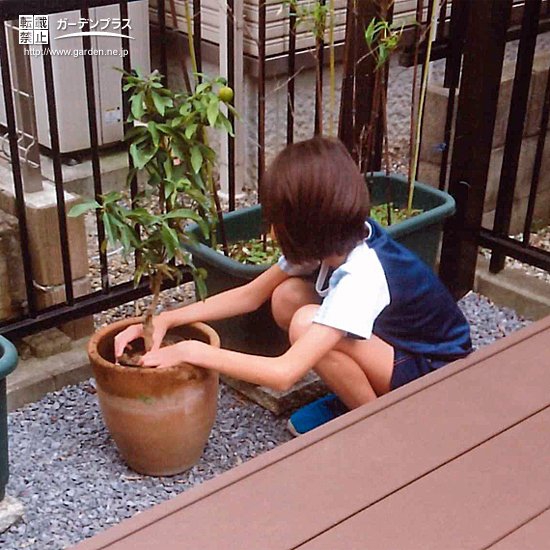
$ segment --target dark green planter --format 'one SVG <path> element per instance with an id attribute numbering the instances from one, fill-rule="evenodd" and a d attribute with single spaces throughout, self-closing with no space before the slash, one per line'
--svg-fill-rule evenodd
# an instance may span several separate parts
<path id="1" fill-rule="evenodd" d="M 423 209 L 423 213 L 415 217 L 393 225 L 387 229 L 390 235 L 413 251 L 427 263 L 434 267 L 441 238 L 444 220 L 453 214 L 455 209 L 454 199 L 448 194 L 418 182 L 415 188 L 413 207 Z M 287 335 L 275 325 L 269 310 L 269 304 L 265 304 L 261 309 L 256 312 L 235 318 L 211 323 L 221 336 L 222 347 L 250 353 L 275 356 L 283 352 L 287 346 Z M 209 295 L 215 294 L 227 289 L 241 285 L 251 280 L 269 267 L 245 265 L 224 256 L 204 244 L 191 248 L 196 266 L 206 267 L 208 272 L 207 283 Z M 261 205 L 238 210 L 224 215 L 226 234 L 230 242 L 258 237 L 262 228 Z M 407 182 L 405 177 L 376 174 L 367 178 L 373 204 L 385 203 L 389 198 L 399 206 L 405 205 L 407 198 Z M 200 239 L 200 231 L 195 227 L 194 233 Z"/>
<path id="2" fill-rule="evenodd" d="M 0 501 L 2 501 L 5 495 L 5 489 L 9 475 L 8 458 L 7 410 L 6 377 L 15 369 L 18 359 L 15 347 L 6 339 L 0 336 Z"/>

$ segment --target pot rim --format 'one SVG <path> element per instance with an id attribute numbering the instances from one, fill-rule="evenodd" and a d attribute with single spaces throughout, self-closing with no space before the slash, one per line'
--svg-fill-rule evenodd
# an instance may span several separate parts
<path id="1" fill-rule="evenodd" d="M 1 350 L 0 357 L 0 380 L 8 376 L 16 367 L 18 363 L 18 356 L 17 351 L 13 343 L 2 336 L 0 336 L 0 346 Z"/>
<path id="2" fill-rule="evenodd" d="M 128 327 L 142 322 L 144 317 L 132 317 L 110 323 L 101 328 L 92 335 L 88 343 L 87 350 L 88 356 L 91 362 L 101 367 L 113 369 L 120 372 L 126 372 L 130 371 L 135 372 L 136 367 L 131 367 L 115 364 L 103 358 L 98 351 L 98 343 L 108 335 L 115 334 Z M 220 338 L 216 331 L 208 325 L 202 322 L 197 322 L 179 326 L 184 327 L 186 326 L 195 328 L 207 336 L 209 345 L 220 348 Z M 176 373 L 185 363 L 180 365 L 160 369 L 152 368 L 140 368 L 140 372 L 146 375 L 156 375 L 153 373 Z"/>

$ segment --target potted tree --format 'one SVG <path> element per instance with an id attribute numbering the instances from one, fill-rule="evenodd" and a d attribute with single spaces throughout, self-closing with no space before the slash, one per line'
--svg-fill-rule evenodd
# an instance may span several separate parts
<path id="1" fill-rule="evenodd" d="M 5 493 L 5 488 L 7 484 L 9 475 L 8 456 L 7 412 L 6 378 L 15 368 L 18 362 L 18 358 L 15 346 L 5 338 L 0 335 L 0 502 L 4 499 Z"/>
<path id="2" fill-rule="evenodd" d="M 129 120 L 134 125 L 126 134 L 131 159 L 130 180 L 141 170 L 147 174 L 146 188 L 130 202 L 124 193 L 113 192 L 73 207 L 69 215 L 76 216 L 90 210 L 98 210 L 104 225 L 107 242 L 120 244 L 125 252 L 136 254 L 135 283 L 148 276 L 152 296 L 151 303 L 143 317 L 123 320 L 104 327 L 92 336 L 87 349 L 97 384 L 98 395 L 103 417 L 123 457 L 134 470 L 151 475 L 172 475 L 187 469 L 199 459 L 216 416 L 218 373 L 185 364 L 165 369 L 148 369 L 137 366 L 133 354 L 144 353 L 137 347 L 118 364 L 114 356 L 114 337 L 131 324 L 143 323 L 143 350 L 148 351 L 151 346 L 152 324 L 162 285 L 166 279 L 180 280 L 183 265 L 193 274 L 199 296 L 205 297 L 205 271 L 195 266 L 184 246 L 196 239 L 186 228 L 189 221 L 196 222 L 203 238 L 209 238 L 216 219 L 216 207 L 213 198 L 212 170 L 216 155 L 207 143 L 205 134 L 208 127 L 231 132 L 231 125 L 220 110 L 219 88 L 223 89 L 225 82 L 222 78 L 211 80 L 204 77 L 191 92 L 177 93 L 163 86 L 161 75 L 155 72 L 148 76 L 126 74 L 124 90 L 130 93 L 131 112 Z M 213 329 L 201 322 L 169 332 L 167 338 L 195 338 L 219 347 L 219 337 Z"/>

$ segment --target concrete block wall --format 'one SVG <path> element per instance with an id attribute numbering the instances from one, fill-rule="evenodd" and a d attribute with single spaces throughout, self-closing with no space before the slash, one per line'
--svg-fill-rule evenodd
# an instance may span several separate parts
<path id="1" fill-rule="evenodd" d="M 515 191 L 511 225 L 511 233 L 518 233 L 522 231 L 527 208 L 538 136 L 547 75 L 550 65 L 550 52 L 535 56 L 530 88 L 527 114 L 524 130 Z M 419 180 L 437 186 L 439 182 L 439 176 L 442 157 L 441 145 L 443 141 L 448 100 L 448 90 L 434 83 L 430 83 L 427 95 L 419 169 Z M 515 68 L 515 63 L 508 63 L 504 65 L 498 101 L 497 113 L 487 185 L 483 223 L 487 227 L 492 227 L 495 213 L 496 201 L 502 166 Z M 546 224 L 550 223 L 550 130 L 547 134 L 540 175 L 537 199 L 535 205 L 534 222 Z"/>
<path id="2" fill-rule="evenodd" d="M 13 184 L 11 172 L 3 166 L 0 170 L 0 320 L 20 315 L 24 311 L 27 300 L 21 250 L 26 246 L 30 253 L 33 269 L 33 280 L 37 309 L 43 309 L 65 301 L 65 292 L 62 259 L 57 212 L 57 200 L 54 186 L 45 180 L 41 191 L 25 194 L 26 213 L 28 232 L 28 242 L 21 243 L 15 204 Z M 77 297 L 90 292 L 89 268 L 84 218 L 67 218 L 67 223 L 74 295 Z M 62 329 L 78 338 L 84 333 L 91 333 L 91 317 L 77 322 L 65 324 Z M 77 196 L 65 192 L 66 212 L 80 200 Z"/>
<path id="3" fill-rule="evenodd" d="M 24 280 L 22 276 L 23 271 L 22 262 L 20 251 L 20 242 L 17 218 L 1 210 L 0 211 L 0 320 L 9 318 L 16 315 L 21 309 L 26 299 L 25 287 Z"/>
<path id="4" fill-rule="evenodd" d="M 42 192 L 26 193 L 25 200 L 29 242 L 23 244 L 29 248 L 33 262 L 33 278 L 39 286 L 50 286 L 62 284 L 64 280 L 57 211 L 57 203 L 54 185 L 45 182 Z M 86 248 L 86 236 L 83 218 L 67 218 L 72 275 L 75 280 L 88 275 L 88 260 Z M 15 201 L 12 183 L 3 179 L 0 183 L 0 209 L 15 216 Z M 79 199 L 73 195 L 66 193 L 65 197 L 67 213 Z"/>

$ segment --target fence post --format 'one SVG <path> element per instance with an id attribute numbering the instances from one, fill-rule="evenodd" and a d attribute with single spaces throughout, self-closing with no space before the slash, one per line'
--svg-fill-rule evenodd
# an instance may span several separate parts
<path id="1" fill-rule="evenodd" d="M 379 16 L 377 3 L 372 0 L 348 0 L 343 67 L 343 74 L 338 135 L 359 165 L 365 157 L 363 134 L 370 125 L 371 108 L 375 77 L 375 63 L 374 56 L 370 55 L 364 34 L 367 25 L 375 17 Z M 382 141 L 377 139 L 377 149 L 374 156 L 374 164 L 379 166 L 381 161 Z M 379 130 L 374 134 L 379 138 Z"/>
<path id="2" fill-rule="evenodd" d="M 470 3 L 464 50 L 464 59 L 449 181 L 449 191 L 457 200 L 457 213 L 446 223 L 441 255 L 440 276 L 457 299 L 473 288 L 478 250 L 478 237 L 481 226 L 491 152 L 506 39 L 513 0 L 492 0 Z M 468 188 L 468 193 L 463 192 L 465 182 Z"/>

